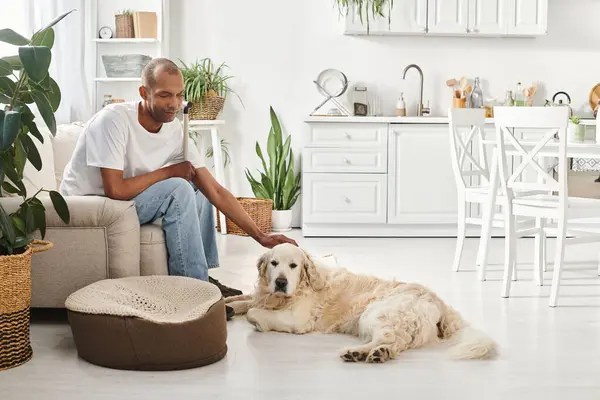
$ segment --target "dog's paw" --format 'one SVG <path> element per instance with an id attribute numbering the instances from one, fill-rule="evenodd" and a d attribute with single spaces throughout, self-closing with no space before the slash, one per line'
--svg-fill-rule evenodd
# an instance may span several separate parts
<path id="1" fill-rule="evenodd" d="M 382 363 L 392 359 L 392 354 L 391 349 L 387 346 L 379 346 L 372 349 L 369 353 L 366 359 L 366 363 Z"/>
<path id="2" fill-rule="evenodd" d="M 258 331 L 263 332 L 264 330 L 260 323 L 259 322 L 258 317 L 259 311 L 256 309 L 249 309 L 246 316 L 248 322 L 252 324 Z"/>
<path id="3" fill-rule="evenodd" d="M 238 301 L 247 301 L 252 300 L 252 296 L 250 295 L 238 295 L 234 296 L 226 297 L 224 299 L 225 304 L 227 304 Z"/>
<path id="4" fill-rule="evenodd" d="M 349 348 L 351 349 L 345 349 L 340 352 L 340 357 L 343 361 L 348 362 L 362 362 L 366 360 L 368 354 L 362 350 Z"/>

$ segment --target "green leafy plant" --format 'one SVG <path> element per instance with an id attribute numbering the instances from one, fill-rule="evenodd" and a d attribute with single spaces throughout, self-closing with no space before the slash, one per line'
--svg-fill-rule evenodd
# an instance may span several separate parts
<path id="1" fill-rule="evenodd" d="M 224 167 L 226 167 L 230 164 L 231 160 L 231 156 L 228 148 L 229 144 L 225 139 L 221 139 L 220 141 L 220 145 L 222 153 L 222 158 Z M 214 152 L 212 145 L 207 148 L 207 150 L 205 155 L 208 159 L 213 157 L 213 150 Z"/>
<path id="2" fill-rule="evenodd" d="M 376 17 L 386 17 L 383 11 L 386 7 L 388 12 L 387 19 L 388 17 L 388 23 L 391 23 L 391 10 L 393 7 L 393 0 L 334 0 L 335 4 L 336 4 L 341 15 L 346 16 L 351 9 L 354 9 L 357 13 L 362 24 L 364 24 L 366 19 L 367 31 L 368 33 L 370 29 L 370 20 Z"/>
<path id="3" fill-rule="evenodd" d="M 300 173 L 295 175 L 294 170 L 294 164 L 293 151 L 291 147 L 291 135 L 283 142 L 281 126 L 277 116 L 271 106 L 270 108 L 271 127 L 267 143 L 267 150 L 269 158 L 269 164 L 265 160 L 260 145 L 256 142 L 256 152 L 262 163 L 263 168 L 263 172 L 259 171 L 260 175 L 259 179 L 254 178 L 247 168 L 245 172 L 254 194 L 256 198 L 269 199 L 273 200 L 273 210 L 290 210 L 295 203 L 300 193 Z"/>
<path id="4" fill-rule="evenodd" d="M 72 10 L 59 16 L 46 26 L 38 31 L 29 39 L 9 29 L 0 29 L 0 40 L 18 47 L 18 55 L 0 58 L 0 103 L 6 105 L 0 112 L 0 179 L 1 185 L 0 196 L 10 193 L 20 195 L 24 199 L 15 213 L 8 214 L 0 202 L 0 255 L 22 254 L 33 239 L 30 235 L 39 230 L 43 239 L 46 231 L 46 222 L 45 207 L 37 197 L 41 191 L 47 192 L 58 215 L 65 223 L 69 223 L 70 215 L 68 207 L 64 199 L 58 192 L 41 189 L 29 198 L 23 180 L 23 171 L 27 160 L 39 171 L 42 167 L 42 160 L 32 137 L 42 143 L 44 140 L 36 124 L 34 115 L 28 105 L 35 103 L 45 123 L 52 134 L 56 135 L 56 121 L 54 115 L 60 104 L 61 94 L 59 86 L 50 76 L 48 72 L 51 60 L 51 50 L 55 37 L 53 27 L 74 10 Z"/>
<path id="5" fill-rule="evenodd" d="M 200 102 L 204 96 L 221 96 L 226 98 L 229 93 L 235 94 L 243 105 L 241 99 L 233 89 L 229 86 L 228 81 L 234 76 L 224 75 L 224 69 L 229 67 L 224 63 L 218 65 L 214 64 L 210 58 L 206 58 L 196 61 L 188 65 L 180 59 L 182 73 L 185 87 L 184 92 L 185 100 L 193 102 Z"/>
<path id="6" fill-rule="evenodd" d="M 125 9 L 123 10 L 116 13 L 115 12 L 115 16 L 122 15 L 130 15 L 132 16 L 134 12 L 132 9 Z"/>
<path id="7" fill-rule="evenodd" d="M 571 124 L 572 123 L 576 125 L 579 125 L 580 121 L 581 118 L 577 116 L 574 115 L 570 117 Z"/>

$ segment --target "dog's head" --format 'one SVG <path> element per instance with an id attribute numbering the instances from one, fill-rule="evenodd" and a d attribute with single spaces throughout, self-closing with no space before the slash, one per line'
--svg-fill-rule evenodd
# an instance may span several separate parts
<path id="1" fill-rule="evenodd" d="M 257 265 L 259 272 L 259 278 L 260 286 L 269 293 L 281 296 L 290 297 L 294 295 L 298 290 L 305 289 L 316 291 L 322 290 L 324 286 L 323 278 L 319 274 L 314 263 L 309 255 L 304 251 L 298 247 L 288 243 L 278 245 L 265 253 L 259 258 Z"/>

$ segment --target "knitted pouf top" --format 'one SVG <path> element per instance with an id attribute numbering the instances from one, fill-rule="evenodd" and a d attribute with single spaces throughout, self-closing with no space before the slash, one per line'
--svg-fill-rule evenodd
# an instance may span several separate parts
<path id="1" fill-rule="evenodd" d="M 136 317 L 159 323 L 180 323 L 196 319 L 202 316 L 216 303 L 223 297 L 220 290 L 213 284 L 193 278 L 174 276 L 136 276 L 114 279 L 107 279 L 95 282 L 73 293 L 67 298 L 65 305 L 68 310 L 82 313 L 111 315 L 127 317 Z"/>

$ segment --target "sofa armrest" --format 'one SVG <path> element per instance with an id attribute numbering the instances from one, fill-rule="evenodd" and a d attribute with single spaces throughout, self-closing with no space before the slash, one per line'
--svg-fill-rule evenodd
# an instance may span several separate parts
<path id="1" fill-rule="evenodd" d="M 46 221 L 47 229 L 54 228 L 62 228 L 66 229 L 75 228 L 98 227 L 106 229 L 106 244 L 108 255 L 108 277 L 115 278 L 140 275 L 140 224 L 133 201 L 119 201 L 99 196 L 69 196 L 65 197 L 70 213 L 70 223 L 66 224 L 60 219 L 53 206 L 49 196 L 39 196 L 46 209 Z M 8 213 L 14 212 L 22 202 L 22 198 L 2 198 L 1 200 L 3 206 Z"/>

